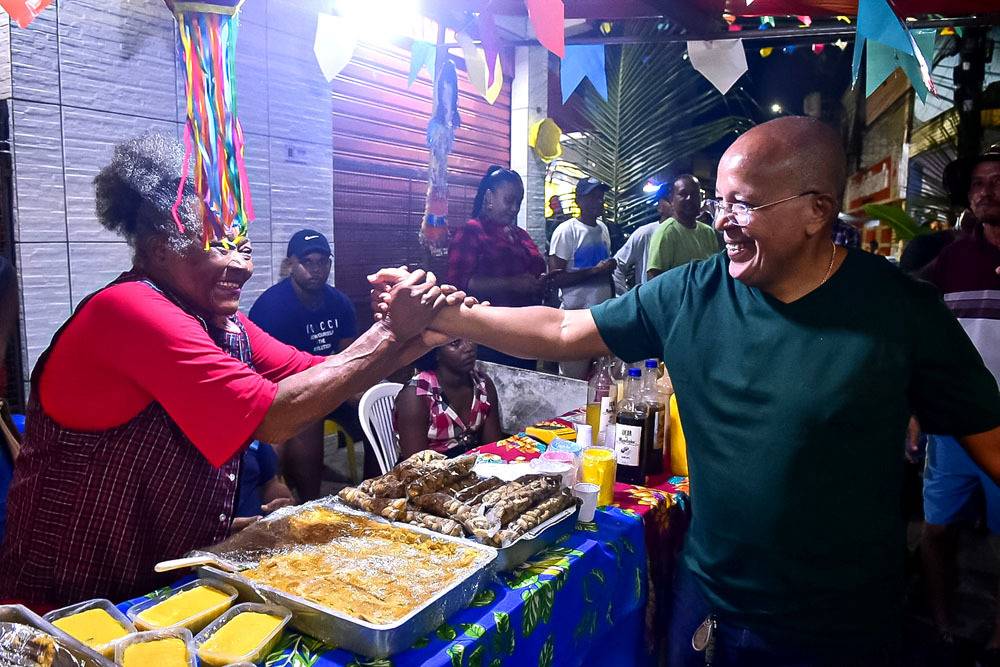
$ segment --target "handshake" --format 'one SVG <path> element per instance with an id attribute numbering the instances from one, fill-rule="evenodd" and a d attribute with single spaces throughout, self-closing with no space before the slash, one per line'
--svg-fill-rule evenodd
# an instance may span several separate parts
<path id="1" fill-rule="evenodd" d="M 438 285 L 434 273 L 421 270 L 410 272 L 406 266 L 383 269 L 367 277 L 372 286 L 371 304 L 375 319 L 382 322 L 400 343 L 420 336 L 422 343 L 429 347 L 438 347 L 455 338 L 433 328 L 432 324 L 438 312 L 444 308 L 468 308 L 488 306 L 489 302 L 482 303 L 452 285 Z"/>

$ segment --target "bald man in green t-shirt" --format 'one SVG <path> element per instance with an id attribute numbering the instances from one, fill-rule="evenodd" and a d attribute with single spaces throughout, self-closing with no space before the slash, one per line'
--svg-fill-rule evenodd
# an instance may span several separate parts
<path id="1" fill-rule="evenodd" d="M 879 256 L 833 245 L 831 235 L 846 181 L 846 160 L 838 133 L 813 118 L 786 117 L 756 126 L 736 140 L 720 160 L 714 226 L 724 234 L 726 251 L 679 268 L 589 310 L 468 306 L 442 308 L 424 336 L 439 343 L 449 337 L 466 337 L 516 356 L 562 360 L 615 354 L 628 362 L 659 356 L 670 369 L 685 430 L 692 492 L 691 521 L 676 579 L 668 639 L 671 666 L 705 665 L 706 657 L 691 645 L 699 627 L 699 647 L 712 642 L 717 665 L 895 665 L 900 660 L 906 526 L 900 508 L 904 438 L 910 416 L 916 414 L 926 431 L 951 433 L 992 480 L 1000 480 L 1000 390 L 970 339 L 930 286 L 911 279 Z M 407 274 L 385 269 L 376 278 L 376 306 L 392 318 L 395 283 Z"/>
<path id="2" fill-rule="evenodd" d="M 659 226 L 650 241 L 646 276 L 650 279 L 664 272 L 694 260 L 706 259 L 720 250 L 718 238 L 713 228 L 697 220 L 702 204 L 700 182 L 693 175 L 685 174 L 676 178 L 672 184 L 670 203 L 674 213 L 672 217 Z"/>

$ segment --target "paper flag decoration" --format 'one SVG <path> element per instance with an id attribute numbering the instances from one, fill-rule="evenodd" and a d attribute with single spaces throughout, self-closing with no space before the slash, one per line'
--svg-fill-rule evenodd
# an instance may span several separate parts
<path id="1" fill-rule="evenodd" d="M 22 28 L 27 28 L 34 19 L 38 15 L 51 3 L 51 0 L 0 0 L 0 5 L 17 23 Z"/>
<path id="2" fill-rule="evenodd" d="M 478 23 L 480 44 L 485 56 L 483 60 L 487 63 L 492 63 L 496 61 L 500 53 L 500 41 L 496 34 L 496 28 L 493 14 L 487 11 L 484 11 L 479 14 Z M 495 69 L 487 72 L 487 85 L 493 85 L 495 82 L 493 76 Z"/>
<path id="3" fill-rule="evenodd" d="M 836 46 L 842 51 L 846 49 L 846 48 L 849 44 L 845 40 L 839 39 L 834 42 L 834 46 Z"/>
<path id="4" fill-rule="evenodd" d="M 426 67 L 431 79 L 433 79 L 435 72 L 436 46 L 428 42 L 418 40 L 414 40 L 411 49 L 410 71 L 407 84 L 409 88 L 415 81 L 420 71 Z"/>
<path id="5" fill-rule="evenodd" d="M 786 54 L 790 54 L 794 53 L 796 49 L 796 45 L 788 45 L 784 47 L 783 47 L 782 51 Z"/>
<path id="6" fill-rule="evenodd" d="M 915 66 L 905 67 L 918 93 L 921 87 L 933 90 L 927 59 L 921 49 L 917 47 L 913 36 L 906 29 L 885 0 L 860 0 L 857 18 L 857 26 L 852 65 L 853 81 L 856 81 L 860 70 L 862 51 L 866 42 L 870 45 L 876 43 L 899 52 L 901 58 L 907 56 L 916 61 Z M 876 57 L 884 61 L 883 52 L 877 48 L 870 48 L 869 53 L 876 52 Z M 877 63 L 876 74 L 880 72 L 882 63 Z M 920 84 L 913 80 L 919 80 Z"/>
<path id="7" fill-rule="evenodd" d="M 817 55 L 821 54 L 825 48 L 825 44 L 818 43 L 812 45 L 812 52 Z"/>
<path id="8" fill-rule="evenodd" d="M 734 40 L 694 41 L 687 42 L 687 50 L 692 66 L 704 76 L 723 94 L 727 93 L 732 86 L 748 69 L 744 47 L 741 39 Z"/>
<path id="9" fill-rule="evenodd" d="M 562 130 L 551 118 L 546 118 L 535 123 L 529 130 L 529 146 L 533 148 L 536 154 L 542 161 L 548 163 L 562 155 L 561 140 Z"/>
<path id="10" fill-rule="evenodd" d="M 812 20 L 810 16 L 798 15 L 797 17 L 801 24 L 807 27 L 812 24 Z"/>
<path id="11" fill-rule="evenodd" d="M 350 61 L 352 57 L 357 44 L 357 31 L 346 18 L 323 13 L 319 13 L 317 19 L 317 29 L 314 44 L 314 52 L 322 72 L 327 81 L 331 82 Z"/>
<path id="12" fill-rule="evenodd" d="M 773 52 L 773 47 L 765 47 L 760 49 L 759 50 L 760 55 L 763 59 L 769 57 Z"/>
<path id="13" fill-rule="evenodd" d="M 565 53 L 565 11 L 563 0 L 525 0 L 529 17 L 539 42 L 551 52 L 562 58 Z"/>
<path id="14" fill-rule="evenodd" d="M 921 74 L 921 67 L 918 59 L 876 42 L 868 42 L 866 68 L 866 97 L 871 95 L 899 66 L 905 71 L 921 101 L 926 101 L 928 89 Z M 923 29 L 910 32 L 925 61 L 933 60 L 935 29 Z"/>
<path id="15" fill-rule="evenodd" d="M 470 36 L 464 33 L 456 33 L 456 39 L 463 50 L 468 78 L 479 94 L 490 104 L 494 104 L 502 88 L 503 80 L 501 61 L 499 55 L 494 56 L 493 79 L 491 84 L 487 84 L 488 78 L 487 68 L 484 51 L 477 46 Z"/>
<path id="16" fill-rule="evenodd" d="M 760 19 L 761 25 L 767 25 L 773 28 L 776 24 L 773 16 L 762 16 Z"/>
<path id="17" fill-rule="evenodd" d="M 605 49 L 603 45 L 573 45 L 566 47 L 565 55 L 561 62 L 560 79 L 563 104 L 565 103 L 585 77 L 589 79 L 601 97 L 607 100 L 607 83 L 605 61 Z"/>

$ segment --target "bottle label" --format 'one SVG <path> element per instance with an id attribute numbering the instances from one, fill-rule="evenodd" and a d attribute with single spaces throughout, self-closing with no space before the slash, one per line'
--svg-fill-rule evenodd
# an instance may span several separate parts
<path id="1" fill-rule="evenodd" d="M 659 451 L 663 450 L 665 434 L 665 426 L 664 411 L 658 408 L 655 412 L 653 436 L 653 449 Z"/>
<path id="2" fill-rule="evenodd" d="M 614 413 L 614 398 L 610 397 L 601 397 L 598 443 L 603 443 L 608 424 L 612 421 Z"/>
<path id="3" fill-rule="evenodd" d="M 640 461 L 640 453 L 642 433 L 642 427 L 618 424 L 616 428 L 615 437 L 615 453 L 617 464 L 627 466 L 638 466 Z"/>

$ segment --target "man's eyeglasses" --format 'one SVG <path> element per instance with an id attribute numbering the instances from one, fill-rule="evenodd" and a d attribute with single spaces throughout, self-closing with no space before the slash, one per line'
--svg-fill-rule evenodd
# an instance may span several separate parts
<path id="1" fill-rule="evenodd" d="M 718 199 L 707 199 L 704 203 L 705 209 L 712 215 L 712 219 L 716 220 L 721 216 L 728 216 L 737 226 L 744 227 L 749 225 L 752 213 L 756 211 L 790 201 L 804 196 L 824 194 L 817 191 L 808 191 L 756 206 L 751 206 L 742 202 L 729 202 Z"/>

